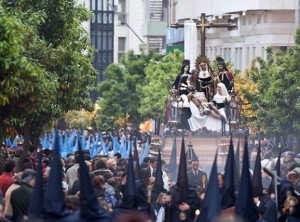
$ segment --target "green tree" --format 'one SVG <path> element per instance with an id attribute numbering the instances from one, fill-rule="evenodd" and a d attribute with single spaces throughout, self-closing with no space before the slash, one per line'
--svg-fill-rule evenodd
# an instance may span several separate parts
<path id="1" fill-rule="evenodd" d="M 0 4 L 0 68 L 1 72 L 0 81 L 1 86 L 0 89 L 0 135 L 3 136 L 3 126 L 5 125 L 5 121 L 11 116 L 22 113 L 26 113 L 29 107 L 32 108 L 34 105 L 36 100 L 34 95 L 41 90 L 44 85 L 44 81 L 47 81 L 42 68 L 36 61 L 26 56 L 27 48 L 25 42 L 29 39 L 35 39 L 32 37 L 35 33 L 37 25 L 42 21 L 42 15 L 38 13 L 33 15 L 27 22 L 24 21 L 22 15 L 19 16 L 14 13 L 10 12 Z"/>
<path id="2" fill-rule="evenodd" d="M 122 59 L 120 64 L 110 64 L 105 71 L 106 76 L 106 80 L 100 83 L 97 90 L 103 95 L 98 101 L 100 109 L 96 115 L 96 124 L 98 128 L 103 129 L 106 127 L 111 126 L 114 120 L 125 119 L 124 125 L 125 129 L 127 125 L 127 121 L 131 124 L 139 124 L 143 119 L 138 111 L 139 106 L 140 108 L 142 93 L 138 90 L 142 87 L 148 84 L 145 78 L 145 69 L 149 63 L 160 60 L 162 56 L 152 51 L 147 54 L 143 51 L 141 51 L 141 55 L 135 55 L 133 51 L 129 51 Z"/>
<path id="3" fill-rule="evenodd" d="M 248 99 L 252 104 L 257 118 L 268 135 L 279 135 L 286 136 L 290 134 L 297 135 L 300 131 L 300 113 L 299 115 L 300 107 L 299 86 L 300 82 L 299 78 L 300 72 L 300 65 L 299 61 L 300 55 L 300 32 L 298 29 L 295 36 L 295 45 L 287 49 L 287 52 L 277 51 L 274 54 L 270 48 L 267 49 L 267 62 L 260 58 L 257 59 L 259 66 L 254 66 L 250 72 L 250 77 L 256 85 L 257 90 L 254 92 L 250 92 L 246 95 Z"/>
<path id="4" fill-rule="evenodd" d="M 170 53 L 164 57 L 161 61 L 151 61 L 145 70 L 146 76 L 146 83 L 148 84 L 138 86 L 141 93 L 141 104 L 138 110 L 141 115 L 145 118 L 152 118 L 155 116 L 163 117 L 162 116 L 166 107 L 166 102 L 168 98 L 172 83 L 173 83 L 180 70 L 184 56 L 183 53 L 178 50 L 177 49 L 174 53 Z"/>
<path id="5" fill-rule="evenodd" d="M 1 81 L 6 91 L 0 93 L 0 100 L 3 101 L 0 108 L 0 112 L 8 115 L 1 115 L 2 121 L 6 120 L 8 125 L 10 119 L 19 119 L 18 123 L 23 124 L 23 130 L 27 139 L 32 136 L 32 132 L 41 133 L 44 127 L 54 122 L 57 118 L 62 117 L 64 113 L 72 109 L 76 109 L 85 108 L 91 111 L 93 104 L 89 97 L 89 92 L 93 87 L 96 75 L 96 72 L 92 65 L 92 61 L 94 49 L 91 46 L 88 34 L 82 27 L 83 22 L 89 20 L 91 15 L 85 7 L 79 4 L 74 0 L 43 0 L 39 1 L 25 0 L 21 0 L 12 6 L 5 6 L 2 12 L 3 14 L 0 19 L 12 18 L 8 21 L 1 22 L 0 26 L 5 32 L 1 32 L 5 38 L 1 38 L 0 45 L 2 43 L 5 47 L 0 48 L 1 58 L 6 69 L 5 72 L 12 75 L 2 75 L 10 81 Z M 6 94 L 9 90 L 8 97 Z M 7 112 L 13 110 L 15 112 Z"/>

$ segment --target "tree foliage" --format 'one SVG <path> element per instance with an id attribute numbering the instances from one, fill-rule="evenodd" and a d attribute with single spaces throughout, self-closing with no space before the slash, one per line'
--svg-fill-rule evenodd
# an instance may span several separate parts
<path id="1" fill-rule="evenodd" d="M 144 86 L 148 84 L 145 77 L 145 69 L 149 63 L 161 60 L 160 55 L 152 51 L 148 53 L 141 51 L 141 55 L 135 55 L 133 51 L 129 51 L 123 58 L 120 64 L 112 64 L 108 66 L 105 72 L 106 76 L 106 80 L 100 83 L 98 87 L 98 90 L 102 95 L 98 102 L 100 109 L 96 116 L 96 124 L 98 128 L 102 129 L 111 125 L 115 121 L 121 118 L 121 119 L 128 120 L 128 123 L 137 124 L 144 120 L 138 111 L 141 104 L 142 93 L 140 91 L 140 86 Z M 125 125 L 127 124 L 125 120 Z"/>
<path id="2" fill-rule="evenodd" d="M 166 102 L 173 82 L 180 71 L 182 65 L 183 57 L 184 57 L 183 53 L 178 50 L 177 49 L 174 53 L 170 53 L 167 55 L 159 62 L 153 61 L 150 62 L 145 71 L 146 75 L 146 85 L 141 85 L 139 90 L 142 94 L 141 101 L 141 105 L 138 109 L 139 113 L 146 118 L 152 118 L 155 116 L 162 116 L 166 107 Z"/>
<path id="3" fill-rule="evenodd" d="M 96 72 L 92 65 L 93 54 L 94 50 L 91 45 L 88 34 L 84 29 L 81 24 L 89 19 L 91 15 L 85 7 L 79 4 L 74 0 L 42 0 L 38 1 L 26 0 L 21 0 L 9 5 L 4 1 L 0 10 L 0 66 L 1 72 L 0 107 L 1 125 L 10 125 L 12 119 L 18 125 L 32 132 L 41 132 L 44 126 L 56 120 L 69 110 L 84 108 L 91 110 L 93 105 L 88 93 L 93 87 L 96 76 Z"/>
<path id="4" fill-rule="evenodd" d="M 23 43 L 33 34 L 34 36 L 34 29 L 33 24 L 25 24 L 21 19 L 14 15 L 6 12 L 4 8 L 0 5 L 0 68 L 1 72 L 0 81 L 1 86 L 0 89 L 0 105 L 1 119 L 4 119 L 10 114 L 6 111 L 10 111 L 9 106 L 17 100 L 20 106 L 25 108 L 28 104 L 28 102 L 33 102 L 34 98 L 32 96 L 33 92 L 38 91 L 41 86 L 42 70 L 36 62 L 26 56 L 26 47 Z M 26 102 L 23 98 L 27 98 Z"/>
<path id="5" fill-rule="evenodd" d="M 300 82 L 299 78 L 300 74 L 300 31 L 298 30 L 295 36 L 295 40 L 296 44 L 292 47 L 288 48 L 286 52 L 279 51 L 273 52 L 270 47 L 267 50 L 267 62 L 260 58 L 257 59 L 258 65 L 253 67 L 250 71 L 250 77 L 253 81 L 257 90 L 247 93 L 247 98 L 252 104 L 255 111 L 255 114 L 258 120 L 269 135 L 281 134 L 285 136 L 291 134 L 295 135 L 300 132 L 300 100 L 299 93 L 300 91 L 299 86 Z"/>

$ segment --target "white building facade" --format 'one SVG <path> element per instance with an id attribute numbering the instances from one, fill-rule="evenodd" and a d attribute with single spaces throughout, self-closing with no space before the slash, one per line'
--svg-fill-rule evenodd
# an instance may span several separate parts
<path id="1" fill-rule="evenodd" d="M 226 23 L 230 20 L 234 20 L 237 24 L 237 28 L 232 28 L 230 31 L 226 28 L 213 28 L 206 29 L 205 54 L 210 60 L 214 60 L 217 56 L 221 56 L 227 61 L 232 61 L 236 69 L 242 71 L 250 67 L 252 59 L 258 56 L 266 59 L 265 49 L 270 46 L 275 50 L 279 49 L 284 51 L 288 47 L 294 44 L 294 35 L 296 30 L 299 26 L 299 0 L 246 0 L 242 1 L 238 0 L 212 0 L 208 1 L 204 0 L 169 0 L 168 4 L 169 18 L 169 23 L 171 24 L 176 22 L 181 23 L 188 21 L 192 21 L 196 23 L 200 22 L 201 13 L 205 13 L 207 23 Z M 200 28 L 197 32 L 198 40 L 198 45 L 195 46 L 199 56 L 200 52 Z"/>
<path id="2" fill-rule="evenodd" d="M 114 0 L 115 7 L 116 11 L 115 10 L 114 49 L 114 62 L 117 63 L 120 61 L 121 56 L 129 50 L 133 50 L 136 54 L 140 54 L 140 48 L 146 50 L 153 49 L 159 53 L 165 46 L 164 41 L 166 33 L 167 23 L 163 21 L 162 4 L 163 0 Z"/>
<path id="3" fill-rule="evenodd" d="M 114 63 L 118 63 L 122 55 L 126 53 L 127 51 L 132 50 L 137 54 L 140 54 L 140 48 L 144 48 L 146 43 L 146 38 L 142 36 L 142 27 L 144 19 L 144 14 L 145 14 L 143 1 L 135 0 L 115 0 L 116 11 L 115 14 L 115 24 L 114 28 L 115 32 L 114 39 Z"/>

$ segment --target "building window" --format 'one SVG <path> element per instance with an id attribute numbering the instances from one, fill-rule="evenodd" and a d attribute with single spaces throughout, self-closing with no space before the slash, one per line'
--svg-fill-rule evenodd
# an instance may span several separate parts
<path id="1" fill-rule="evenodd" d="M 103 1 L 103 11 L 108 11 L 109 9 L 108 8 L 108 4 L 107 0 L 103 0 L 102 3 Z"/>
<path id="2" fill-rule="evenodd" d="M 108 37 L 107 41 L 108 39 L 108 45 L 107 43 L 108 47 L 108 50 L 112 50 L 113 52 L 113 32 L 112 31 L 108 31 L 107 35 L 108 33 Z"/>
<path id="3" fill-rule="evenodd" d="M 257 17 L 257 24 L 260 24 L 262 19 L 262 15 L 258 14 Z"/>
<path id="4" fill-rule="evenodd" d="M 282 46 L 281 45 L 280 50 L 285 53 L 287 49 L 287 46 Z"/>
<path id="5" fill-rule="evenodd" d="M 227 53 L 227 48 L 224 48 L 224 57 L 222 57 L 226 60 L 228 60 Z"/>
<path id="6" fill-rule="evenodd" d="M 126 44 L 126 38 L 124 37 L 119 37 L 118 40 L 118 61 L 120 61 L 122 56 L 125 54 Z"/>
<path id="7" fill-rule="evenodd" d="M 119 0 L 119 2 L 121 9 L 120 7 L 120 12 L 125 13 L 126 13 L 126 0 Z"/>
<path id="8" fill-rule="evenodd" d="M 246 25 L 247 21 L 246 23 L 247 19 L 246 16 L 244 16 L 240 19 L 242 20 L 242 25 Z"/>
<path id="9" fill-rule="evenodd" d="M 96 8 L 96 0 L 91 0 L 91 10 L 95 10 Z"/>
<path id="10" fill-rule="evenodd" d="M 102 41 L 102 48 L 103 50 L 107 50 L 107 33 L 105 32 L 102 33 L 102 39 L 101 37 Z"/>
<path id="11" fill-rule="evenodd" d="M 119 0 L 120 8 L 120 12 L 119 17 L 120 23 L 121 25 L 125 25 L 126 23 L 126 0 Z"/>
<path id="12" fill-rule="evenodd" d="M 92 14 L 91 23 L 95 23 L 96 21 L 96 16 L 94 12 Z"/>
<path id="13" fill-rule="evenodd" d="M 105 70 L 107 66 L 113 62 L 113 56 L 114 46 L 113 42 L 114 34 L 114 0 L 90 0 L 90 7 L 92 11 L 93 15 L 91 22 L 91 42 L 93 46 L 97 49 L 94 60 L 94 66 L 98 73 L 96 85 L 101 81 L 105 80 Z M 92 92 L 93 99 L 97 99 L 100 95 L 96 92 Z"/>
<path id="14" fill-rule="evenodd" d="M 263 17 L 263 21 L 264 23 L 268 23 L 268 13 L 266 12 L 264 12 Z"/>
<path id="15" fill-rule="evenodd" d="M 247 47 L 246 61 L 247 63 L 246 65 L 247 67 L 250 63 L 250 47 Z"/>
<path id="16" fill-rule="evenodd" d="M 97 10 L 98 11 L 102 11 L 103 7 L 102 9 L 102 1 L 97 1 L 96 5 L 97 3 L 97 8 L 96 6 Z"/>
<path id="17" fill-rule="evenodd" d="M 250 15 L 246 18 L 248 18 L 247 24 L 250 25 L 252 24 L 252 19 L 253 15 Z"/>
<path id="18" fill-rule="evenodd" d="M 91 31 L 91 44 L 94 46 L 96 46 L 96 36 L 95 31 Z"/>
<path id="19" fill-rule="evenodd" d="M 99 12 L 98 14 L 97 12 L 97 23 L 101 24 L 102 22 L 102 16 L 103 14 Z"/>
<path id="20" fill-rule="evenodd" d="M 239 61 L 238 64 L 239 70 L 242 70 L 243 61 L 242 60 L 243 56 L 242 52 L 243 54 L 242 47 L 239 47 L 238 60 Z"/>
<path id="21" fill-rule="evenodd" d="M 107 18 L 107 13 L 103 13 L 103 23 L 106 24 L 108 19 Z"/>
<path id="22" fill-rule="evenodd" d="M 113 23 L 113 13 L 108 13 L 108 23 L 111 24 Z"/>
<path id="23" fill-rule="evenodd" d="M 104 49 L 102 47 L 101 41 L 102 43 L 102 37 L 101 33 L 102 35 L 101 31 L 97 31 L 97 37 L 96 35 L 97 41 L 95 45 L 96 48 L 100 50 Z"/>
<path id="24" fill-rule="evenodd" d="M 238 67 L 238 62 L 239 56 L 238 52 L 239 53 L 237 46 L 235 49 L 234 56 L 234 63 L 235 67 Z"/>

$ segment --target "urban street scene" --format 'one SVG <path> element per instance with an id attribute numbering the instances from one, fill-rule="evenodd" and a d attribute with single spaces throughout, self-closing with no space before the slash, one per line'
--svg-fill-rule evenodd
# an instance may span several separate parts
<path id="1" fill-rule="evenodd" d="M 190 222 L 300 222 L 300 2 L 296 0 L 209 0 L 17 0 L 1 0 L 0 6 L 0 222 Z"/>

